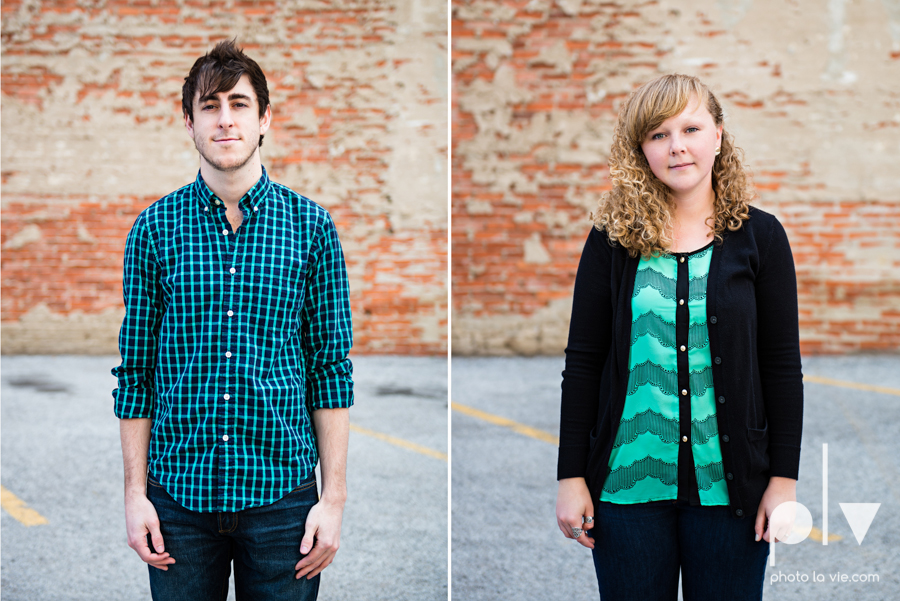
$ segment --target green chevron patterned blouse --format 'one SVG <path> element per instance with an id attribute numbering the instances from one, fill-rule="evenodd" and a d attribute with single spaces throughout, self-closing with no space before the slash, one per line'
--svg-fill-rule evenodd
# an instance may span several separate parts
<path id="1" fill-rule="evenodd" d="M 706 284 L 713 248 L 711 244 L 697 251 L 642 259 L 637 271 L 632 299 L 632 317 L 628 390 L 623 413 L 609 463 L 609 472 L 600 497 L 601 501 L 629 504 L 678 499 L 678 469 L 679 447 L 687 444 L 682 453 L 690 451 L 701 505 L 728 505 L 729 497 L 724 478 L 717 426 L 706 314 Z"/>

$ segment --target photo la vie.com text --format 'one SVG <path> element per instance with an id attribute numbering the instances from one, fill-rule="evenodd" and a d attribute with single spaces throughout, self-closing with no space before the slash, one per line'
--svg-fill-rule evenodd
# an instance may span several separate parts
<path id="1" fill-rule="evenodd" d="M 808 538 L 814 529 L 812 516 L 808 508 L 799 502 L 787 502 L 778 506 L 770 517 L 770 544 L 769 565 L 774 568 L 776 564 L 776 537 L 779 542 L 792 545 L 800 543 Z M 769 574 L 769 584 L 792 583 L 857 583 L 880 582 L 879 573 L 866 573 L 822 572 L 813 570 L 809 573 L 800 571 L 788 572 L 777 571 Z M 858 545 L 861 545 L 873 521 L 881 503 L 839 503 L 841 510 L 853 533 Z M 816 537 L 820 537 L 823 546 L 827 546 L 829 541 L 828 522 L 828 443 L 823 443 L 822 448 L 822 526 Z M 790 534 L 783 538 L 772 533 L 773 527 L 777 533 L 779 526 L 782 532 L 789 530 Z"/>

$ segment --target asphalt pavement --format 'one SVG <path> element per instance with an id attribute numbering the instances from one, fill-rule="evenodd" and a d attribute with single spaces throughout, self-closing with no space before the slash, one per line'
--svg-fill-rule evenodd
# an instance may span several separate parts
<path id="1" fill-rule="evenodd" d="M 2 356 L 2 486 L 47 522 L 27 527 L 2 510 L 2 597 L 4 601 L 109 601 L 150 599 L 147 568 L 126 544 L 122 495 L 122 465 L 117 420 L 113 414 L 110 391 L 116 386 L 109 370 L 118 363 L 118 357 L 38 356 Z M 447 596 L 448 547 L 447 532 L 448 508 L 447 362 L 445 358 L 354 356 L 356 401 L 352 410 L 348 465 L 348 493 L 340 549 L 333 564 L 322 573 L 320 600 L 445 600 Z M 7 494 L 3 504 L 13 503 Z"/>
<path id="2" fill-rule="evenodd" d="M 599 598 L 590 551 L 561 535 L 555 520 L 557 446 L 552 437 L 558 436 L 562 357 L 518 358 L 452 358 L 452 402 L 464 406 L 452 411 L 452 532 L 452 599 L 479 601 L 522 599 L 574 601 Z M 900 419 L 900 356 L 804 357 L 805 413 L 797 500 L 810 510 L 815 528 L 810 537 L 795 545 L 776 544 L 774 565 L 768 565 L 763 599 L 789 601 L 810 599 L 867 601 L 900 599 Z M 840 503 L 881 503 L 861 544 L 857 541 L 841 509 Z M 823 448 L 827 443 L 829 544 L 822 545 L 823 511 Z M 866 385 L 882 387 L 880 392 L 865 389 Z"/>

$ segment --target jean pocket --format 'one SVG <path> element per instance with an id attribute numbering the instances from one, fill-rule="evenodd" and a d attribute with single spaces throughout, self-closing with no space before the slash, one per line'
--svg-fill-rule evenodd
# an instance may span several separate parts
<path id="1" fill-rule="evenodd" d="M 159 481 L 155 479 L 150 475 L 148 473 L 147 481 L 148 485 L 153 486 L 157 488 L 163 488 Z"/>
<path id="2" fill-rule="evenodd" d="M 303 483 L 291 490 L 289 494 L 297 493 L 309 490 L 311 488 L 316 488 L 317 482 L 315 478 L 311 480 Z"/>

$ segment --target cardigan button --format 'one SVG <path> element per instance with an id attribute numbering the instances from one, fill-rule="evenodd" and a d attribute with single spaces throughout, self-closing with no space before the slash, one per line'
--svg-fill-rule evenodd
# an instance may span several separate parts
<path id="1" fill-rule="evenodd" d="M 733 480 L 733 474 L 729 472 L 729 473 L 726 474 L 726 478 L 729 480 Z"/>
<path id="2" fill-rule="evenodd" d="M 716 324 L 717 322 L 717 318 L 716 316 L 712 316 L 710 317 L 710 321 L 712 324 Z"/>
<path id="3" fill-rule="evenodd" d="M 717 364 L 721 364 L 722 361 L 720 357 L 715 357 L 714 361 L 716 365 Z"/>
<path id="4" fill-rule="evenodd" d="M 743 516 L 743 512 L 741 509 L 737 509 L 736 511 L 735 509 L 735 514 L 737 517 L 741 517 Z"/>
<path id="5" fill-rule="evenodd" d="M 728 435 L 722 435 L 722 440 L 727 443 L 730 440 Z"/>
<path id="6" fill-rule="evenodd" d="M 725 398 L 724 396 L 720 396 L 718 397 L 718 401 L 720 404 L 724 404 L 725 402 Z"/>

